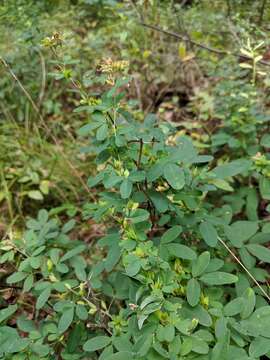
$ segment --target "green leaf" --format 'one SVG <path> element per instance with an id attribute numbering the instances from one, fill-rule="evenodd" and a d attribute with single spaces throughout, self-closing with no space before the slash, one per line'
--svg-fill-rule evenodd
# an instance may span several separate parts
<path id="1" fill-rule="evenodd" d="M 162 301 L 162 298 L 158 297 L 160 296 L 154 295 L 150 295 L 143 299 L 142 303 L 141 301 L 140 309 L 142 310 L 148 305 L 151 303 L 155 302 Z"/>
<path id="2" fill-rule="evenodd" d="M 249 347 L 249 355 L 254 358 L 259 358 L 264 355 L 269 351 L 270 351 L 270 340 L 266 338 L 260 337 L 256 337 L 251 343 Z"/>
<path id="3" fill-rule="evenodd" d="M 163 341 L 169 342 L 173 341 L 175 334 L 175 330 L 174 326 L 169 324 L 165 326 L 159 325 L 157 329 L 157 333 L 156 333 L 158 341 L 163 342 L 165 342 Z"/>
<path id="4" fill-rule="evenodd" d="M 204 340 L 199 338 L 195 336 L 192 336 L 192 351 L 199 354 L 208 354 L 209 350 L 209 346 L 208 345 Z"/>
<path id="5" fill-rule="evenodd" d="M 25 280 L 24 283 L 23 288 L 23 292 L 27 292 L 31 290 L 30 289 L 33 287 L 34 279 L 34 278 L 32 274 L 29 274 Z"/>
<path id="6" fill-rule="evenodd" d="M 181 136 L 177 138 L 176 139 L 177 147 L 173 148 L 173 150 L 170 156 L 170 160 L 173 161 L 179 162 L 180 161 L 187 164 L 191 164 L 196 161 L 197 157 L 197 152 L 193 145 L 192 141 L 189 137 L 185 136 Z"/>
<path id="7" fill-rule="evenodd" d="M 134 224 L 140 223 L 144 221 L 148 220 L 148 219 L 150 215 L 148 211 L 144 209 L 137 209 L 132 211 L 131 211 L 129 219 Z"/>
<path id="8" fill-rule="evenodd" d="M 8 326 L 1 326 L 0 329 L 0 352 L 2 357 L 3 353 L 10 354 L 22 351 L 23 350 L 29 345 L 30 340 L 26 339 L 20 338 L 16 330 Z M 8 358 L 14 359 L 14 357 L 12 357 L 8 356 Z M 2 358 L 6 358 L 6 356 Z"/>
<path id="9" fill-rule="evenodd" d="M 195 260 L 197 256 L 195 252 L 193 250 L 186 246 L 181 244 L 168 244 L 166 246 L 168 250 L 170 255 L 183 259 L 190 260 Z"/>
<path id="10" fill-rule="evenodd" d="M 216 321 L 215 326 L 215 335 L 218 340 L 221 341 L 225 338 L 228 331 L 227 326 L 227 320 L 223 317 L 221 317 Z"/>
<path id="11" fill-rule="evenodd" d="M 169 355 L 168 351 L 166 350 L 165 349 L 162 345 L 162 344 L 156 341 L 157 342 L 154 342 L 152 346 L 155 351 L 160 355 L 161 355 L 162 360 L 163 359 L 168 359 L 170 358 Z"/>
<path id="12" fill-rule="evenodd" d="M 225 305 L 224 310 L 224 315 L 227 316 L 234 316 L 238 314 L 242 311 L 244 305 L 243 298 L 241 297 L 237 297 L 239 298 L 234 299 Z"/>
<path id="13" fill-rule="evenodd" d="M 46 224 L 47 220 L 48 222 L 49 217 L 49 213 L 46 211 L 48 210 L 42 209 L 38 212 L 38 219 L 39 223 L 42 223 L 43 225 Z"/>
<path id="14" fill-rule="evenodd" d="M 133 182 L 141 182 L 145 180 L 145 171 L 131 171 L 129 175 L 129 179 Z"/>
<path id="15" fill-rule="evenodd" d="M 28 275 L 27 273 L 23 272 L 15 272 L 15 273 L 9 276 L 6 281 L 9 284 L 11 284 L 19 282 L 26 278 Z"/>
<path id="16" fill-rule="evenodd" d="M 134 359 L 132 353 L 130 352 L 125 351 L 122 351 L 118 352 L 114 354 L 109 356 L 106 360 L 130 360 Z"/>
<path id="17" fill-rule="evenodd" d="M 230 185 L 228 182 L 223 179 L 211 179 L 211 184 L 215 185 L 218 188 L 225 191 L 229 191 L 232 192 L 234 190 Z"/>
<path id="18" fill-rule="evenodd" d="M 133 346 L 131 342 L 129 340 L 129 335 L 122 335 L 115 337 L 113 340 L 113 345 L 116 349 L 118 351 L 127 351 L 131 350 Z"/>
<path id="19" fill-rule="evenodd" d="M 181 346 L 181 340 L 180 335 L 176 335 L 173 340 L 168 346 L 168 350 L 172 357 L 172 355 L 173 355 L 177 356 L 175 355 L 179 354 L 179 353 Z"/>
<path id="20" fill-rule="evenodd" d="M 181 169 L 178 165 L 174 164 L 166 164 L 163 171 L 163 174 L 165 178 L 170 185 L 170 186 L 176 190 L 179 190 L 183 188 L 185 184 L 185 175 L 183 169 Z"/>
<path id="21" fill-rule="evenodd" d="M 101 123 L 99 122 L 92 122 L 94 123 L 90 123 L 86 124 L 80 128 L 77 132 L 78 135 L 81 136 L 85 136 L 90 134 L 92 130 L 96 129 L 96 128 L 100 127 Z"/>
<path id="22" fill-rule="evenodd" d="M 193 342 L 191 337 L 186 337 L 181 345 L 180 352 L 181 355 L 184 356 L 190 353 L 192 349 Z"/>
<path id="23" fill-rule="evenodd" d="M 30 266 L 34 269 L 38 269 L 41 265 L 41 257 L 31 257 L 29 258 L 30 262 Z"/>
<path id="24" fill-rule="evenodd" d="M 152 333 L 145 335 L 140 336 L 134 345 L 133 350 L 136 355 L 140 357 L 145 357 L 151 347 L 153 339 Z"/>
<path id="25" fill-rule="evenodd" d="M 200 291 L 200 286 L 199 282 L 195 279 L 190 279 L 187 284 L 186 292 L 187 296 L 187 300 L 189 304 L 193 307 L 197 305 L 199 303 L 201 290 Z"/>
<path id="26" fill-rule="evenodd" d="M 234 246 L 239 248 L 243 246 L 243 243 L 253 236 L 257 231 L 258 229 L 258 224 L 257 222 L 249 221 L 237 221 L 232 224 L 233 225 L 227 226 L 225 228 L 225 233 L 227 237 Z"/>
<path id="27" fill-rule="evenodd" d="M 166 231 L 162 236 L 161 239 L 161 244 L 164 244 L 169 243 L 176 239 L 180 234 L 182 231 L 182 227 L 178 225 L 176 225 Z"/>
<path id="28" fill-rule="evenodd" d="M 77 255 L 85 250 L 86 246 L 84 245 L 78 245 L 78 246 L 67 252 L 66 253 L 61 259 L 60 262 L 63 262 Z"/>
<path id="29" fill-rule="evenodd" d="M 261 176 L 259 182 L 259 187 L 261 195 L 263 199 L 270 200 L 270 179 L 263 176 Z"/>
<path id="30" fill-rule="evenodd" d="M 36 303 L 36 309 L 38 310 L 42 308 L 46 303 L 50 296 L 51 292 L 51 287 L 48 286 L 48 287 L 43 290 L 39 296 Z"/>
<path id="31" fill-rule="evenodd" d="M 205 271 L 209 264 L 210 260 L 210 254 L 208 251 L 204 251 L 192 264 L 192 274 L 195 278 L 196 277 L 200 275 Z"/>
<path id="32" fill-rule="evenodd" d="M 128 276 L 132 277 L 136 275 L 140 270 L 141 266 L 141 262 L 138 258 L 138 260 L 136 260 L 128 264 L 128 266 L 126 268 L 126 272 Z"/>
<path id="33" fill-rule="evenodd" d="M 95 186 L 103 180 L 104 176 L 104 172 L 99 172 L 96 176 L 92 177 L 89 177 L 87 181 L 87 185 L 90 187 L 94 187 Z"/>
<path id="34" fill-rule="evenodd" d="M 169 201 L 168 199 L 163 193 L 152 190 L 153 191 L 149 191 L 148 194 L 151 200 L 156 208 L 158 212 L 163 213 L 167 211 L 169 206 Z"/>
<path id="35" fill-rule="evenodd" d="M 267 147 L 265 148 L 270 148 L 270 134 L 264 134 L 262 137 L 260 142 L 262 146 Z"/>
<path id="36" fill-rule="evenodd" d="M 110 344 L 112 340 L 110 337 L 106 336 L 97 336 L 87 341 L 83 346 L 84 351 L 93 352 L 102 349 Z"/>
<path id="37" fill-rule="evenodd" d="M 52 248 L 54 249 L 50 249 L 49 254 L 50 258 L 55 266 L 56 265 L 57 265 L 59 261 L 61 250 L 57 248 Z"/>
<path id="38" fill-rule="evenodd" d="M 200 276 L 200 280 L 208 285 L 222 285 L 235 283 L 238 281 L 238 277 L 234 275 L 228 273 L 222 272 L 211 272 L 213 273 L 206 274 L 201 277 Z"/>
<path id="39" fill-rule="evenodd" d="M 104 175 L 103 184 L 106 189 L 110 189 L 114 187 L 117 184 L 122 181 L 122 177 L 117 175 L 114 173 L 109 173 Z"/>
<path id="40" fill-rule="evenodd" d="M 202 236 L 207 245 L 208 245 L 211 247 L 215 247 L 218 241 L 218 235 L 216 230 L 212 224 L 206 221 L 205 221 L 200 224 L 199 229 Z"/>
<path id="41" fill-rule="evenodd" d="M 18 306 L 16 304 L 14 305 L 9 305 L 8 307 L 1 310 L 0 311 L 0 323 L 7 319 L 17 311 Z"/>
<path id="42" fill-rule="evenodd" d="M 64 224 L 64 226 L 62 228 L 62 233 L 66 234 L 70 232 L 74 227 L 76 225 L 76 221 L 73 219 L 70 220 Z"/>
<path id="43" fill-rule="evenodd" d="M 37 342 L 33 344 L 31 348 L 32 348 L 33 351 L 37 354 L 42 357 L 47 356 L 50 351 L 50 349 L 49 345 L 45 345 L 38 342 Z"/>
<path id="44" fill-rule="evenodd" d="M 221 339 L 218 340 L 213 348 L 212 353 L 211 360 L 228 360 L 230 359 L 229 352 L 229 333 L 227 333 L 225 338 L 221 340 Z"/>
<path id="45" fill-rule="evenodd" d="M 98 128 L 96 135 L 97 140 L 100 141 L 101 141 L 105 140 L 108 134 L 108 126 L 106 123 L 104 124 Z"/>
<path id="46" fill-rule="evenodd" d="M 213 169 L 212 172 L 215 174 L 217 178 L 222 179 L 240 174 L 250 169 L 251 165 L 252 165 L 252 161 L 244 159 L 239 159 L 228 163 L 220 165 Z"/>
<path id="47" fill-rule="evenodd" d="M 200 305 L 195 306 L 197 307 L 187 307 L 189 308 L 183 307 L 183 308 L 180 312 L 181 317 L 186 318 L 191 320 L 196 319 L 198 320 L 199 324 L 208 327 L 212 325 L 212 319 L 207 310 L 203 307 Z M 194 331 L 194 325 L 193 323 L 192 328 Z M 182 320 L 180 318 L 180 324 Z M 197 327 L 196 323 L 195 324 Z"/>
<path id="48" fill-rule="evenodd" d="M 254 311 L 248 319 L 243 320 L 240 322 L 241 328 L 241 333 L 243 330 L 245 334 L 250 334 L 250 335 L 255 337 L 262 336 L 270 339 L 270 306 L 263 306 Z"/>
<path id="49" fill-rule="evenodd" d="M 130 180 L 126 179 L 121 183 L 120 189 L 120 193 L 122 198 L 125 199 L 129 198 L 131 194 L 133 186 L 132 182 Z"/>
<path id="50" fill-rule="evenodd" d="M 168 342 L 174 341 L 173 340 L 175 336 L 175 327 L 173 325 L 169 324 L 164 327 L 165 332 L 164 335 L 164 339 L 167 343 Z"/>
<path id="51" fill-rule="evenodd" d="M 258 219 L 258 215 L 257 213 L 259 201 L 258 196 L 256 189 L 250 188 L 252 189 L 249 189 L 246 201 L 246 213 L 249 220 L 253 221 L 257 221 Z"/>
<path id="52" fill-rule="evenodd" d="M 163 171 L 165 163 L 164 161 L 161 161 L 152 166 L 149 170 L 147 174 L 147 180 L 148 182 L 152 182 L 158 179 L 163 173 Z"/>
<path id="53" fill-rule="evenodd" d="M 68 309 L 64 311 L 64 312 L 61 316 L 58 325 L 58 330 L 60 334 L 64 332 L 68 329 L 72 322 L 74 317 L 74 308 L 73 306 Z"/>
<path id="54" fill-rule="evenodd" d="M 85 306 L 81 304 L 77 304 L 76 307 L 76 315 L 77 315 L 79 319 L 84 321 L 88 319 L 88 312 Z"/>
<path id="55" fill-rule="evenodd" d="M 31 190 L 30 192 L 29 190 L 27 194 L 29 198 L 36 200 L 43 200 L 44 198 L 42 193 L 38 190 Z"/>
<path id="56" fill-rule="evenodd" d="M 256 257 L 260 260 L 266 263 L 270 263 L 270 249 L 258 244 L 247 244 L 246 247 L 250 253 Z"/>
<path id="57" fill-rule="evenodd" d="M 36 330 L 36 327 L 34 321 L 27 319 L 28 318 L 24 315 L 22 315 L 18 317 L 16 322 L 18 329 L 22 330 L 21 331 L 29 333 Z"/>
<path id="58" fill-rule="evenodd" d="M 251 288 L 247 288 L 242 296 L 243 300 L 243 308 L 240 315 L 242 319 L 246 319 L 247 318 L 251 315 L 254 310 L 256 303 L 256 296 L 253 289 Z"/>

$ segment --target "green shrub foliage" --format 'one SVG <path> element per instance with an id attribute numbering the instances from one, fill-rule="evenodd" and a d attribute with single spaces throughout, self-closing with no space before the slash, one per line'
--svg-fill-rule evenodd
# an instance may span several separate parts
<path id="1" fill-rule="evenodd" d="M 258 360 L 270 357 L 270 294 L 268 285 L 270 256 L 269 242 L 270 178 L 268 94 L 269 77 L 261 68 L 263 45 L 257 40 L 267 36 L 265 32 L 253 27 L 241 15 L 266 16 L 262 7 L 258 10 L 255 2 L 245 7 L 244 1 L 223 1 L 219 14 L 215 2 L 140 1 L 124 2 L 109 0 L 79 0 L 58 2 L 47 1 L 35 8 L 33 1 L 10 2 L 9 7 L 1 5 L 0 10 L 12 9 L 3 14 L 9 25 L 4 33 L 9 36 L 9 26 L 18 21 L 17 30 L 30 44 L 26 55 L 38 54 L 41 58 L 21 67 L 22 55 L 16 53 L 10 66 L 2 60 L 10 75 L 31 74 L 31 92 L 37 99 L 41 90 L 33 77 L 45 60 L 46 48 L 53 57 L 49 65 L 49 82 L 44 84 L 38 114 L 30 106 L 28 97 L 22 97 L 23 80 L 13 91 L 14 76 L 2 79 L 3 88 L 0 93 L 9 122 L 3 122 L 1 180 L 4 186 L 0 193 L 0 201 L 6 199 L 11 224 L 0 243 L 0 344 L 0 359 L 11 360 L 232 360 Z M 179 16 L 177 25 L 185 40 L 188 34 L 195 45 L 209 41 L 218 50 L 204 52 L 207 46 L 191 47 L 188 41 L 165 40 L 160 33 L 149 33 L 131 16 L 143 14 L 147 20 L 165 27 L 175 20 L 175 11 Z M 80 10 L 71 23 L 78 34 L 70 41 L 57 31 L 45 37 L 41 50 L 30 42 L 42 36 L 47 24 L 59 23 L 73 14 L 75 8 Z M 174 122 L 165 118 L 180 107 L 181 93 L 176 91 L 179 82 L 187 88 L 192 81 L 186 113 L 193 116 L 189 121 Z M 18 218 L 35 212 L 37 204 L 44 200 L 46 209 L 37 210 L 37 217 L 26 220 L 26 230 L 12 229 Z M 65 158 L 76 161 L 73 167 L 80 175 L 88 171 L 87 189 L 74 180 Z M 237 56 L 218 57 L 223 46 L 246 57 L 241 63 Z M 79 240 L 80 230 L 90 230 L 91 242 Z M 44 122 L 57 138 L 56 146 L 42 126 Z M 82 145 L 80 157 L 74 155 L 75 141 Z M 151 105 L 147 96 L 161 90 Z M 171 87 L 172 91 L 161 99 L 163 90 Z M 132 77 L 127 76 L 128 63 L 130 59 Z M 105 55 L 96 72 L 94 64 Z M 232 35 L 242 42 L 233 46 Z M 98 24 L 100 28 L 94 36 L 92 31 Z M 134 100 L 134 88 L 141 99 Z M 61 157 L 58 150 L 63 148 L 66 156 Z M 50 116 L 58 118 L 52 126 Z M 154 110 L 145 115 L 145 107 Z M 24 131 L 18 130 L 25 120 Z M 24 145 L 30 146 L 28 152 L 24 152 Z M 15 157 L 9 150 L 16 149 Z M 66 47 L 69 53 L 62 57 Z M 251 31 L 255 41 L 249 39 Z M 195 57 L 201 54 L 200 63 Z M 70 84 L 72 91 L 65 91 Z M 172 97 L 167 104 L 167 95 Z"/>
<path id="2" fill-rule="evenodd" d="M 178 133 L 174 127 L 158 120 L 154 114 L 148 114 L 142 122 L 135 119 L 125 101 L 123 89 L 131 79 L 126 78 L 110 79 L 111 86 L 97 99 L 87 99 L 76 111 L 87 112 L 89 120 L 78 131 L 79 136 L 89 137 L 89 145 L 83 151 L 95 152 L 97 173 L 88 180 L 89 187 L 98 189 L 98 201 L 85 203 L 83 217 L 106 225 L 106 234 L 99 239 L 93 254 L 93 247 L 70 238 L 68 234 L 76 224 L 73 219 L 62 226 L 45 210 L 40 210 L 37 218 L 27 221 L 27 231 L 15 241 L 4 241 L 1 245 L 1 264 L 16 264 L 16 271 L 6 278 L 6 283 L 21 293 L 17 304 L 10 305 L 0 311 L 0 353 L 3 359 L 54 359 L 61 353 L 61 359 L 139 360 L 166 359 L 258 359 L 265 354 L 270 355 L 270 308 L 267 302 L 267 289 L 263 284 L 267 278 L 267 271 L 256 266 L 259 262 L 270 263 L 270 250 L 263 245 L 270 239 L 268 225 L 258 219 L 257 210 L 259 198 L 269 199 L 270 180 L 254 167 L 253 161 L 246 157 L 218 164 L 212 156 L 198 152 L 191 139 Z M 232 193 L 234 184 L 244 184 L 247 176 L 258 181 L 260 193 L 253 187 L 243 185 Z M 238 254 L 246 270 L 242 268 L 228 251 L 228 247 Z M 236 215 L 244 208 L 244 217 L 236 220 Z M 16 324 L 8 321 L 16 315 Z"/>

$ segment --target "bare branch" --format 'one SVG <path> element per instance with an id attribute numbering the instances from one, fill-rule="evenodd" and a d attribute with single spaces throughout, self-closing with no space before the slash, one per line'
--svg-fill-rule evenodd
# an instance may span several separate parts
<path id="1" fill-rule="evenodd" d="M 141 25 L 147 28 L 160 32 L 164 34 L 178 39 L 184 41 L 188 42 L 200 48 L 216 54 L 219 55 L 229 55 L 242 59 L 251 60 L 253 59 L 245 55 L 227 51 L 221 50 L 207 46 L 207 45 L 199 43 L 183 35 L 166 30 L 154 25 L 148 24 L 141 22 Z M 259 63 L 266 66 L 270 66 L 270 63 L 266 61 L 262 60 L 261 60 L 257 63 Z"/>

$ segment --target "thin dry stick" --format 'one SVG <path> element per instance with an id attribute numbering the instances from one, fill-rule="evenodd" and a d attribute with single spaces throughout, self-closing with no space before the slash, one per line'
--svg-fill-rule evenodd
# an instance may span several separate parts
<path id="1" fill-rule="evenodd" d="M 78 179 L 81 183 L 84 189 L 85 189 L 92 199 L 94 199 L 94 197 L 91 193 L 88 187 L 79 174 L 77 170 L 64 153 L 57 139 L 52 133 L 41 114 L 40 113 L 38 106 L 36 105 L 28 91 L 25 88 L 11 68 L 7 63 L 2 57 L 0 57 L 0 61 L 4 66 L 18 85 L 29 101 L 33 108 L 37 114 L 42 124 L 46 131 L 48 136 L 50 136 L 53 140 L 59 151 L 66 162 L 72 171 L 73 173 Z"/>
<path id="2" fill-rule="evenodd" d="M 226 249 L 237 262 L 245 271 L 248 275 L 254 282 L 259 288 L 264 295 L 268 300 L 270 303 L 270 297 L 258 282 L 250 272 L 245 266 L 238 258 L 234 253 L 220 237 L 218 237 L 219 242 L 223 245 Z"/>
<path id="3" fill-rule="evenodd" d="M 221 50 L 207 46 L 207 45 L 199 43 L 183 35 L 169 31 L 166 30 L 158 27 L 157 26 L 148 24 L 141 22 L 141 25 L 147 28 L 160 32 L 164 34 L 190 43 L 200 48 L 216 54 L 219 55 L 230 55 L 235 57 L 244 59 L 248 60 L 252 60 L 253 59 L 243 54 L 240 54 L 232 52 Z M 257 63 L 259 63 L 266 66 L 270 66 L 270 63 L 266 61 L 262 60 L 261 60 Z"/>

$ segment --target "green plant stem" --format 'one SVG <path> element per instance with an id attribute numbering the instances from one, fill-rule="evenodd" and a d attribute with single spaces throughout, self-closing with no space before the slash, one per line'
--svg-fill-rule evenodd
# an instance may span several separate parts
<path id="1" fill-rule="evenodd" d="M 137 169 L 139 170 L 141 166 L 141 161 L 142 157 L 143 147 L 144 144 L 142 139 L 139 140 L 140 144 L 139 151 L 139 155 L 137 163 Z"/>

